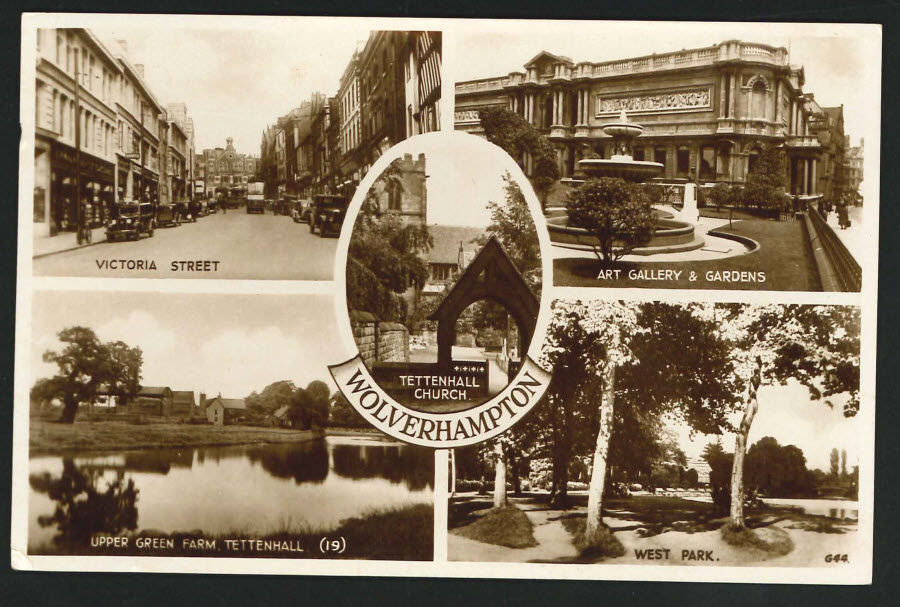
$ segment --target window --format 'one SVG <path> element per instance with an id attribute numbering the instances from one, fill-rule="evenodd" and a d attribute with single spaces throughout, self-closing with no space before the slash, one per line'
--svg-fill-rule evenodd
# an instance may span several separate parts
<path id="1" fill-rule="evenodd" d="M 714 147 L 706 146 L 701 148 L 700 171 L 700 179 L 712 180 L 716 178 L 716 152 Z"/>
<path id="2" fill-rule="evenodd" d="M 676 153 L 676 175 L 679 177 L 688 177 L 690 170 L 690 155 L 689 148 L 685 146 L 678 146 Z"/>
<path id="3" fill-rule="evenodd" d="M 667 161 L 667 154 L 665 148 L 655 148 L 653 154 L 654 152 L 654 162 L 662 164 L 665 168 Z"/>
<path id="4" fill-rule="evenodd" d="M 751 91 L 751 117 L 753 118 L 766 119 L 767 115 L 766 108 L 766 100 L 767 94 L 765 82 L 761 79 L 758 79 L 753 85 Z"/>

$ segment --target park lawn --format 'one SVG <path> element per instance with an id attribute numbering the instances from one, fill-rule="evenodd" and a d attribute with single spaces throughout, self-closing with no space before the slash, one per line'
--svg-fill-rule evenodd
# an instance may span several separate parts
<path id="1" fill-rule="evenodd" d="M 219 534 L 204 534 L 198 531 L 169 533 L 147 530 L 127 535 L 129 541 L 126 547 L 93 547 L 84 543 L 48 542 L 28 549 L 31 554 L 76 555 L 200 556 L 205 557 L 225 557 L 246 556 L 272 558 L 324 558 L 425 561 L 433 559 L 434 545 L 434 506 L 429 503 L 374 510 L 360 516 L 346 519 L 333 529 L 316 529 L 294 524 L 287 529 L 260 536 L 237 530 Z M 142 538 L 173 539 L 174 548 L 137 548 L 134 541 Z M 342 538 L 343 551 L 322 552 L 321 540 L 325 537 L 332 539 Z M 255 547 L 231 551 L 225 540 L 250 540 L 247 544 Z M 291 543 L 300 547 L 302 551 L 267 548 L 267 540 L 273 547 L 275 542 Z"/>
<path id="2" fill-rule="evenodd" d="M 537 545 L 533 532 L 533 526 L 523 511 L 511 503 L 503 508 L 492 508 L 473 522 L 454 529 L 453 533 L 479 542 L 514 548 L 525 548 Z"/>
<path id="3" fill-rule="evenodd" d="M 321 432 L 279 428 L 234 425 L 226 426 L 164 422 L 137 423 L 114 420 L 94 421 L 76 420 L 74 424 L 65 424 L 32 417 L 30 421 L 29 441 L 31 455 L 75 451 L 92 451 L 130 449 L 169 448 L 270 443 L 297 443 L 321 437 Z"/>
<path id="4" fill-rule="evenodd" d="M 823 290 L 803 221 L 778 221 L 754 219 L 734 222 L 732 227 L 725 226 L 717 231 L 752 238 L 760 244 L 760 249 L 753 253 L 714 260 L 666 262 L 616 262 L 612 267 L 621 270 L 618 279 L 596 280 L 601 266 L 597 259 L 575 258 L 554 260 L 554 284 L 558 286 L 581 287 L 728 289 L 739 290 L 816 291 Z M 719 280 L 707 280 L 707 272 L 765 272 L 765 282 L 726 282 Z M 630 269 L 663 271 L 668 270 L 682 270 L 678 280 L 630 280 L 627 275 Z M 696 277 L 691 281 L 691 272 Z"/>

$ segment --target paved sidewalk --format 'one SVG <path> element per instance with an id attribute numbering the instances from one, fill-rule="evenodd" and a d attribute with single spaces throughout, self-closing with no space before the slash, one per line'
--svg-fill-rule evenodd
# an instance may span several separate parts
<path id="1" fill-rule="evenodd" d="M 865 229 L 863 221 L 863 207 L 852 206 L 848 208 L 848 214 L 851 221 L 851 227 L 842 230 L 839 225 L 838 215 L 836 211 L 829 212 L 827 220 L 828 225 L 832 227 L 835 233 L 847 248 L 856 261 L 862 265 L 864 261 L 863 254 L 865 250 L 866 243 L 872 236 L 871 232 Z"/>
<path id="2" fill-rule="evenodd" d="M 89 244 L 78 245 L 77 240 L 76 232 L 61 232 L 54 236 L 35 236 L 33 242 L 33 258 L 38 258 L 54 254 L 86 247 L 101 243 L 106 241 L 105 227 L 101 227 L 92 229 L 92 242 Z"/>

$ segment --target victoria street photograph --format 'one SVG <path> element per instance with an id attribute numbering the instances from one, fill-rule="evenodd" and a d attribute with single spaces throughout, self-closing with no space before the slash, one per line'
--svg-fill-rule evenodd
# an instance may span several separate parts
<path id="1" fill-rule="evenodd" d="M 540 363 L 554 375 L 548 392 L 525 419 L 494 441 L 454 450 L 451 457 L 448 550 L 449 560 L 670 565 L 823 567 L 834 561 L 854 562 L 868 557 L 859 534 L 859 463 L 870 441 L 860 419 L 860 309 L 846 306 L 720 304 L 560 300 L 554 301 Z"/>
<path id="2" fill-rule="evenodd" d="M 83 17 L 89 28 L 37 28 L 35 65 L 33 271 L 38 276 L 74 276 L 313 280 L 332 280 L 336 239 L 348 201 L 370 165 L 389 147 L 413 135 L 440 130 L 441 32 L 371 31 L 333 21 L 281 18 L 276 21 L 219 18 L 220 27 L 184 16 L 175 27 L 162 16 L 122 16 L 115 19 Z"/>
<path id="3" fill-rule="evenodd" d="M 455 129 L 480 136 L 504 148 L 522 167 L 540 196 L 552 245 L 555 286 L 729 289 L 793 291 L 860 291 L 867 247 L 877 239 L 878 174 L 863 175 L 865 142 L 879 136 L 880 29 L 859 27 L 740 24 L 579 24 L 579 35 L 572 35 L 571 24 L 542 28 L 542 35 L 470 32 L 458 37 L 459 69 L 455 85 Z"/>
<path id="4" fill-rule="evenodd" d="M 35 294 L 32 325 L 28 481 L 28 553 L 34 555 L 107 555 L 432 560 L 434 452 L 391 440 L 364 421 L 334 387 L 322 361 L 341 356 L 330 297 L 309 295 L 224 295 L 89 291 L 42 291 Z"/>
<path id="5" fill-rule="evenodd" d="M 425 153 L 403 155 L 389 164 L 367 192 L 351 233 L 346 270 L 346 297 L 352 332 L 361 356 L 378 385 L 403 405 L 432 414 L 466 410 L 499 393 L 517 372 L 534 335 L 540 302 L 542 273 L 540 244 L 535 222 L 521 186 L 502 166 L 509 159 L 496 147 L 469 137 L 451 137 L 449 142 L 433 140 Z"/>

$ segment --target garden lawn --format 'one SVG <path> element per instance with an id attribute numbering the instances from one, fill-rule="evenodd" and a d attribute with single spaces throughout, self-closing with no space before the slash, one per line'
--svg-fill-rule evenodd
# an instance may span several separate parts
<path id="1" fill-rule="evenodd" d="M 664 262 L 618 261 L 610 267 L 621 270 L 618 279 L 598 280 L 597 276 L 601 267 L 599 260 L 582 258 L 557 259 L 554 263 L 554 285 L 559 286 L 582 287 L 731 289 L 740 290 L 818 291 L 822 289 L 804 221 L 736 220 L 731 227 L 725 226 L 716 231 L 751 238 L 760 244 L 760 250 L 749 254 L 715 260 Z M 628 273 L 631 269 L 649 271 L 681 270 L 681 275 L 675 280 L 628 279 Z M 765 282 L 753 281 L 735 282 L 720 280 L 724 271 L 764 273 Z"/>

